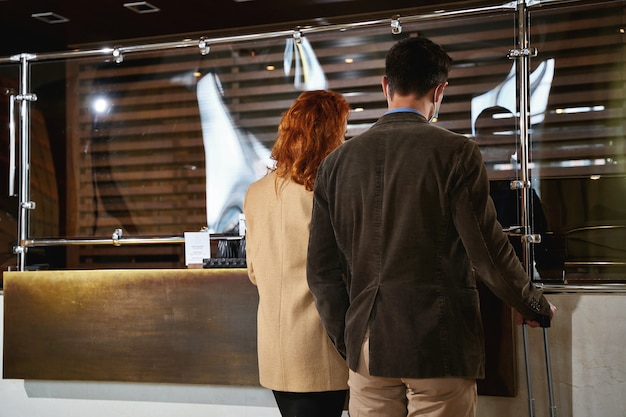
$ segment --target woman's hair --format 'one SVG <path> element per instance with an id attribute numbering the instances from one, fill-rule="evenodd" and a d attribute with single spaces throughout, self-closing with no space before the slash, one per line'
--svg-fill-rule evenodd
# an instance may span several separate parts
<path id="1" fill-rule="evenodd" d="M 324 158 L 344 141 L 347 119 L 350 108 L 348 102 L 339 94 L 331 91 L 321 90 L 303 92 L 283 115 L 278 128 L 278 136 L 272 149 L 271 158 L 276 161 L 275 172 L 280 178 L 289 178 L 293 181 L 304 186 L 309 192 L 313 189 L 319 165 Z"/>

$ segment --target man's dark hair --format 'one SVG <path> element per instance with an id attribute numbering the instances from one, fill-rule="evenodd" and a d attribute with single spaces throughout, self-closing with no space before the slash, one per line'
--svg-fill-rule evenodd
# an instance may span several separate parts
<path id="1" fill-rule="evenodd" d="M 391 94 L 398 93 L 402 95 L 409 95 L 413 94 L 418 98 L 423 96 L 434 86 L 440 83 L 446 83 L 452 60 L 442 47 L 423 36 L 405 38 L 395 44 L 388 52 L 386 58 L 386 72 Z"/>

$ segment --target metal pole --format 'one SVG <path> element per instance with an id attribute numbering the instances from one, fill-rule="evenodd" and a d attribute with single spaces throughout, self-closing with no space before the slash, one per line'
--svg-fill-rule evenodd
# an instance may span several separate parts
<path id="1" fill-rule="evenodd" d="M 112 47 L 106 47 L 89 50 L 76 50 L 34 54 L 28 59 L 39 61 L 110 55 L 114 53 L 122 54 L 136 52 L 154 51 L 190 47 L 197 47 L 199 42 L 196 38 L 178 41 L 160 42 Z M 415 22 L 461 16 L 475 15 L 497 11 L 514 9 L 515 5 L 514 1 L 495 6 L 486 6 L 474 8 L 438 11 L 430 13 L 402 16 L 402 22 Z M 289 37 L 293 35 L 294 30 L 290 29 L 238 35 L 217 37 L 200 37 L 201 41 L 209 45 L 228 44 L 240 42 L 261 40 L 274 38 Z M 390 19 L 374 19 L 352 23 L 334 24 L 319 26 L 296 27 L 304 35 L 332 31 L 341 31 L 366 27 L 371 27 L 389 24 Z M 15 57 L 7 58 L 0 57 L 0 64 L 13 61 Z"/>
<path id="2" fill-rule="evenodd" d="M 516 185 L 521 191 L 521 222 L 523 229 L 522 246 L 523 262 L 531 280 L 533 276 L 533 269 L 531 251 L 531 240 L 526 237 L 531 236 L 531 208 L 530 189 L 529 156 L 530 136 L 529 132 L 530 126 L 530 58 L 531 52 L 529 46 L 528 22 L 529 18 L 528 9 L 525 0 L 519 0 L 518 6 L 518 49 L 519 53 L 517 69 L 519 86 L 519 113 L 520 149 L 519 155 L 520 169 L 520 178 L 521 182 Z"/>
<path id="3" fill-rule="evenodd" d="M 528 8 L 525 0 L 518 0 L 517 7 L 517 49 L 510 52 L 509 56 L 517 59 L 516 64 L 516 75 L 518 83 L 519 127 L 520 147 L 519 151 L 520 173 L 520 179 L 511 183 L 511 188 L 519 190 L 521 197 L 522 258 L 522 262 L 530 278 L 534 277 L 530 249 L 530 242 L 527 238 L 530 234 L 530 216 L 529 189 L 530 185 L 528 167 L 529 126 L 530 120 L 530 107 L 529 103 L 530 89 L 529 47 L 528 30 Z M 529 417 L 535 417 L 534 397 L 531 377 L 529 353 L 527 325 L 522 323 L 522 331 L 526 373 L 528 395 Z"/>
<path id="4" fill-rule="evenodd" d="M 530 417 L 535 417 L 534 398 L 531 379 L 530 362 L 529 355 L 528 340 L 527 325 L 522 323 L 523 342 L 525 361 L 525 366 L 527 381 L 528 398 L 529 414 Z"/>
<path id="5" fill-rule="evenodd" d="M 550 417 L 556 417 L 556 406 L 554 396 L 552 378 L 551 366 L 550 351 L 548 335 L 548 329 L 543 327 L 544 345 L 545 359 L 547 375 L 548 387 L 549 400 L 550 408 Z"/>
<path id="6" fill-rule="evenodd" d="M 22 54 L 17 57 L 20 62 L 20 86 L 19 95 L 15 97 L 20 103 L 20 147 L 19 151 L 20 157 L 20 185 L 18 215 L 18 245 L 13 249 L 17 256 L 17 262 L 18 270 L 23 271 L 25 268 L 25 261 L 27 249 L 24 244 L 29 234 L 30 215 L 29 210 L 34 209 L 35 205 L 30 199 L 30 174 L 31 152 L 30 127 L 30 102 L 36 100 L 36 96 L 30 92 L 30 68 L 29 61 L 34 55 Z"/>
<path id="7" fill-rule="evenodd" d="M 532 234 L 531 216 L 532 204 L 531 183 L 529 167 L 530 129 L 530 58 L 536 55 L 536 50 L 530 48 L 529 21 L 529 13 L 528 6 L 525 0 L 518 0 L 517 18 L 518 22 L 518 48 L 513 55 L 517 57 L 517 71 L 519 103 L 520 151 L 520 168 L 521 176 L 520 181 L 513 182 L 514 188 L 521 189 L 521 221 L 523 230 L 522 243 L 522 254 L 523 262 L 530 279 L 532 280 L 534 275 L 531 245 L 540 241 L 540 236 Z M 548 333 L 547 328 L 543 328 L 545 357 L 550 405 L 550 417 L 556 417 L 556 408 L 554 400 Z M 534 417 L 535 413 L 534 406 L 534 396 L 532 389 L 528 344 L 527 325 L 522 326 L 526 366 L 526 371 L 529 401 L 529 417 Z"/>

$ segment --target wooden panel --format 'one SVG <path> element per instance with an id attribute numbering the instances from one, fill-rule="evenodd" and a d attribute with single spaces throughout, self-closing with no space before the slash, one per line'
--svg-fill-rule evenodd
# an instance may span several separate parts
<path id="1" fill-rule="evenodd" d="M 517 396 L 517 371 L 516 367 L 517 359 L 515 332 L 513 321 L 512 309 L 498 298 L 481 282 L 477 281 L 478 288 L 480 296 L 481 310 L 485 340 L 485 379 L 477 381 L 478 394 L 483 395 L 513 397 Z"/>
<path id="2" fill-rule="evenodd" d="M 249 282 L 245 270 L 177 270 L 38 271 L 4 273 L 4 379 L 21 379 L 159 382 L 197 384 L 258 385 L 258 373 L 256 347 L 256 312 L 258 301 L 257 289 Z M 516 394 L 514 333 L 510 309 L 481 286 L 481 309 L 485 328 L 487 356 L 486 379 L 478 383 L 480 395 L 512 396 Z"/>
<path id="3" fill-rule="evenodd" d="M 181 270 L 44 271 L 4 273 L 4 379 L 15 379 L 118 381 L 240 385 L 259 385 L 256 349 L 256 311 L 258 300 L 256 288 L 249 282 L 245 270 Z"/>

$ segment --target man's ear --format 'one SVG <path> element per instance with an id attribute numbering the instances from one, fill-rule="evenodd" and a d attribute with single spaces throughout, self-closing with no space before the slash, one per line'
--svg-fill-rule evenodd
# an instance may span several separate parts
<path id="1" fill-rule="evenodd" d="M 448 84 L 447 80 L 445 83 L 439 84 L 439 86 L 440 87 L 436 88 L 436 96 L 435 98 L 437 102 L 441 102 L 441 99 L 442 101 L 444 91 Z"/>
<path id="2" fill-rule="evenodd" d="M 384 95 L 386 99 L 390 99 L 389 84 L 386 75 L 383 75 L 381 80 L 381 84 L 383 92 Z"/>

